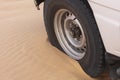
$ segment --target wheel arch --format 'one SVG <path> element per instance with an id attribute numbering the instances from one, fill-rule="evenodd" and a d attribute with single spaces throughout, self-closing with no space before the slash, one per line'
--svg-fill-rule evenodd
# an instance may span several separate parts
<path id="1" fill-rule="evenodd" d="M 37 6 L 38 6 L 43 2 L 46 0 L 34 0 L 36 5 Z M 90 9 L 92 13 L 93 13 L 92 9 L 89 4 L 88 1 L 89 0 L 82 0 Z"/>
<path id="2" fill-rule="evenodd" d="M 36 6 L 39 6 L 41 3 L 45 1 L 46 0 L 33 0 L 36 2 Z M 88 0 L 82 0 L 87 6 L 88 4 L 88 6 L 91 10 L 92 12 L 92 10 L 88 2 Z"/>

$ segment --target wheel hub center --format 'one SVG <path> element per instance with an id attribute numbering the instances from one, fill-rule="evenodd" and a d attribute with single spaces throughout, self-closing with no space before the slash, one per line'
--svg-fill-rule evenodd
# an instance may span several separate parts
<path id="1" fill-rule="evenodd" d="M 77 40 L 80 40 L 80 35 L 81 37 L 82 33 L 79 27 L 80 26 L 78 26 L 74 24 L 73 25 L 70 29 L 70 33 L 73 38 L 77 38 Z"/>
<path id="2" fill-rule="evenodd" d="M 78 21 L 75 17 L 71 15 L 72 16 L 67 16 L 65 19 L 64 23 L 64 27 L 65 31 L 64 29 L 65 33 L 65 34 L 67 38 L 71 45 L 77 48 L 82 48 L 80 47 L 84 46 L 85 41 L 84 36 L 80 27 L 79 23 L 76 21 Z"/>

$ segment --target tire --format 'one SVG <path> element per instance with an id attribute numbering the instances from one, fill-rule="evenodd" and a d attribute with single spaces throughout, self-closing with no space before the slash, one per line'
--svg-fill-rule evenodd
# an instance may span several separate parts
<path id="1" fill-rule="evenodd" d="M 69 10 L 69 11 L 73 13 L 78 20 L 82 26 L 82 28 L 84 32 L 86 40 L 87 50 L 85 53 L 85 55 L 80 58 L 76 59 L 73 56 L 69 55 L 72 58 L 78 61 L 83 69 L 89 76 L 94 77 L 98 77 L 104 70 L 105 66 L 105 62 L 104 58 L 105 50 L 101 39 L 97 25 L 93 15 L 89 7 L 86 3 L 81 0 L 45 0 L 44 9 L 44 18 L 46 29 L 48 36 L 48 38 L 51 44 L 56 47 L 60 50 L 67 54 L 69 54 L 68 53 L 61 44 L 59 40 L 57 34 L 56 36 L 55 25 L 55 21 L 56 13 L 61 9 Z"/>

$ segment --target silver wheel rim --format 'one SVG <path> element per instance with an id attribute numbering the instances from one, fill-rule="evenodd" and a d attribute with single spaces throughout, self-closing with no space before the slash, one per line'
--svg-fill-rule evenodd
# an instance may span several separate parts
<path id="1" fill-rule="evenodd" d="M 64 51 L 71 57 L 76 60 L 78 60 L 82 59 L 85 55 L 87 50 L 86 44 L 86 40 L 85 36 L 84 31 L 80 23 L 73 13 L 68 10 L 64 9 L 61 9 L 57 11 L 54 18 L 54 27 L 55 33 L 60 44 Z"/>

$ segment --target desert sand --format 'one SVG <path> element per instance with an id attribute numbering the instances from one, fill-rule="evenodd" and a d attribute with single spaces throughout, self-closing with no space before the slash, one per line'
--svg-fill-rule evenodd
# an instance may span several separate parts
<path id="1" fill-rule="evenodd" d="M 54 47 L 50 45 L 49 41 L 47 40 L 47 36 L 45 31 L 43 17 L 43 3 L 40 7 L 41 9 L 39 12 L 36 8 L 32 0 L 0 0 L 0 80 L 95 80 L 86 75 L 82 70 L 77 62 L 70 58 L 60 51 Z"/>

